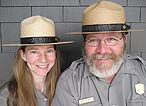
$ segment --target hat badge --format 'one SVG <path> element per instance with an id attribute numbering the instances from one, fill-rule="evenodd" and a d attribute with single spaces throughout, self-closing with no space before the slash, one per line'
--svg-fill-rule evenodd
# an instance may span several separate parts
<path id="1" fill-rule="evenodd" d="M 121 26 L 124 28 L 122 29 L 126 29 L 126 25 Z"/>

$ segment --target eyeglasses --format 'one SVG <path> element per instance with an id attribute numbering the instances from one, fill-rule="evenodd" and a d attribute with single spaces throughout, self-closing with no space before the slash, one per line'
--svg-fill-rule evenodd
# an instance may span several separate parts
<path id="1" fill-rule="evenodd" d="M 99 46 L 102 40 L 103 41 L 104 41 L 105 44 L 109 46 L 114 46 L 124 37 L 122 36 L 121 38 L 115 37 L 110 37 L 103 40 L 98 39 L 94 38 L 90 38 L 85 40 L 87 45 L 89 46 L 96 47 L 94 46 Z"/>

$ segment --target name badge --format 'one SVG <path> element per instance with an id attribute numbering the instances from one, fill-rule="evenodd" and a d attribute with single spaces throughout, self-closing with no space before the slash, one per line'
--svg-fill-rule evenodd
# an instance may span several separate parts
<path id="1" fill-rule="evenodd" d="M 92 97 L 88 97 L 90 98 L 84 98 L 86 99 L 79 100 L 79 104 L 81 105 L 82 104 L 89 103 L 94 101 L 94 98 Z"/>
<path id="2" fill-rule="evenodd" d="M 135 83 L 135 87 L 136 93 L 142 95 L 143 94 L 145 90 L 144 89 L 144 84 L 140 83 L 136 84 Z"/>

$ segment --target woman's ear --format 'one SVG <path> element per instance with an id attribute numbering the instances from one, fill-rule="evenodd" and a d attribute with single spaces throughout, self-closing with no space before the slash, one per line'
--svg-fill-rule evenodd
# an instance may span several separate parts
<path id="1" fill-rule="evenodd" d="M 25 61 L 27 61 L 26 58 L 26 57 L 25 53 L 21 50 L 20 49 L 20 54 L 22 59 Z"/>

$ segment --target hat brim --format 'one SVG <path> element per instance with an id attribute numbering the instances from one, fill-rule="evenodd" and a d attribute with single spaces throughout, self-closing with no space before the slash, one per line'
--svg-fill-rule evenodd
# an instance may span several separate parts
<path id="1" fill-rule="evenodd" d="M 70 32 L 66 34 L 77 35 L 91 34 L 101 33 L 114 32 L 135 32 L 144 31 L 144 29 L 137 29 L 133 30 L 129 30 L 123 31 L 125 30 L 121 31 L 105 31 L 91 32 Z"/>
<path id="2" fill-rule="evenodd" d="M 2 44 L 2 46 L 40 46 L 38 45 L 42 46 L 45 45 L 43 46 L 48 45 L 56 45 L 67 44 L 75 42 L 73 41 L 65 41 L 67 42 L 63 42 L 49 43 L 45 43 L 31 44 Z"/>

